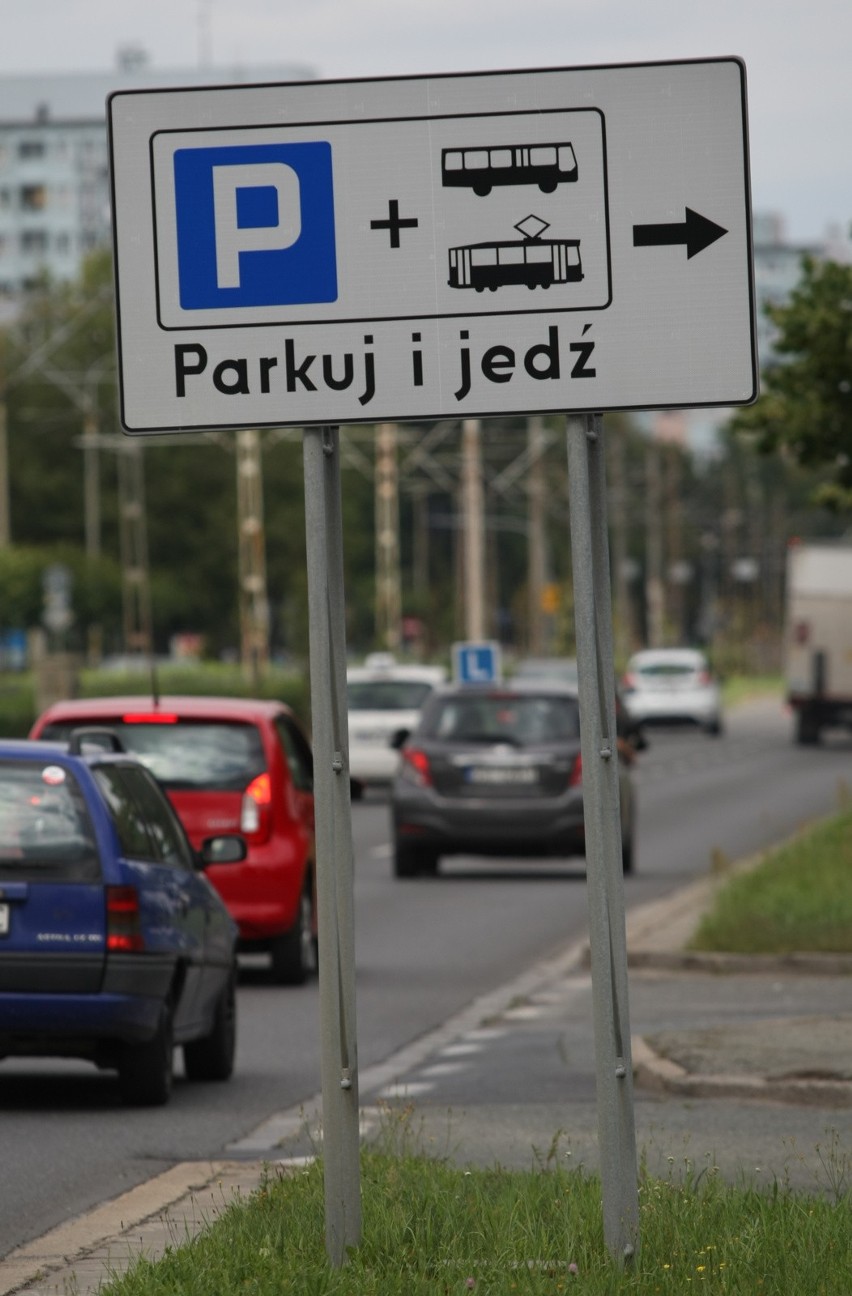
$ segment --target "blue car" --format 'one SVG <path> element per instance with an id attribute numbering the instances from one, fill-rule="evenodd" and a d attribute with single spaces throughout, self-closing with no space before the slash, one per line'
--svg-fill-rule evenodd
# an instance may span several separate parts
<path id="1" fill-rule="evenodd" d="M 100 1068 L 116 1070 L 124 1101 L 142 1106 L 166 1103 L 172 1088 L 174 1047 L 183 1046 L 185 1075 L 191 1080 L 226 1080 L 233 1070 L 236 1035 L 236 927 L 202 869 L 208 863 L 238 863 L 246 854 L 242 837 L 210 838 L 196 855 L 158 782 L 138 760 L 123 753 L 117 736 L 104 730 L 74 733 L 69 744 L 0 740 L 0 1055 L 86 1058 Z"/>

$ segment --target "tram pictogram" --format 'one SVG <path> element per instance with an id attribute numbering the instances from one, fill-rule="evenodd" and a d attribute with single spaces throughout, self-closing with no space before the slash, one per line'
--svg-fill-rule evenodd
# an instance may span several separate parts
<path id="1" fill-rule="evenodd" d="M 472 288 L 478 292 L 491 291 L 510 285 L 524 285 L 530 289 L 582 281 L 583 273 L 579 238 L 542 238 L 550 224 L 531 214 L 514 226 L 524 237 L 520 240 L 503 240 L 482 242 L 449 249 L 449 286 L 456 288 Z"/>

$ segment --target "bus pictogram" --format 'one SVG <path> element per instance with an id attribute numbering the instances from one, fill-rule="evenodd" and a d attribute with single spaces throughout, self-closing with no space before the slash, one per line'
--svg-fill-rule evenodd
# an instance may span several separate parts
<path id="1" fill-rule="evenodd" d="M 543 193 L 554 193 L 559 183 L 577 182 L 578 176 L 577 161 L 571 142 L 522 145 L 454 148 L 442 149 L 442 184 L 446 187 L 469 187 L 479 196 L 487 196 L 495 185 L 538 185 Z"/>
<path id="2" fill-rule="evenodd" d="M 545 239 L 540 237 L 550 226 L 536 216 L 529 216 L 514 227 L 524 236 L 522 240 L 488 241 L 449 249 L 449 286 L 456 288 L 473 288 L 476 292 L 493 291 L 508 285 L 524 285 L 530 289 L 540 288 L 547 289 L 552 285 L 582 281 L 583 273 L 579 239 Z"/>

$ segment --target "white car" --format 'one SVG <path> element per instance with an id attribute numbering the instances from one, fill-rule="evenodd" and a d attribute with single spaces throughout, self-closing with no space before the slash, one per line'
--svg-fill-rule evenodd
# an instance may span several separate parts
<path id="1" fill-rule="evenodd" d="M 623 700 L 631 718 L 642 724 L 665 723 L 693 723 L 710 735 L 720 735 L 723 727 L 721 689 L 718 679 L 713 675 L 706 656 L 698 650 L 679 648 L 675 649 L 647 649 L 634 654 L 629 660 L 623 682 Z"/>
<path id="2" fill-rule="evenodd" d="M 349 667 L 347 676 L 350 782 L 352 799 L 360 798 L 366 786 L 389 786 L 394 779 L 399 762 L 399 752 L 392 744 L 399 731 L 413 729 L 419 719 L 421 708 L 434 689 L 448 678 L 444 667 L 419 665 L 398 665 L 391 654 L 376 653 L 368 656 L 363 667 Z"/>

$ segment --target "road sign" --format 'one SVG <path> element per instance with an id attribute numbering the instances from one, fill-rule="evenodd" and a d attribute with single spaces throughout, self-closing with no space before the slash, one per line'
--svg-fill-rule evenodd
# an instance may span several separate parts
<path id="1" fill-rule="evenodd" d="M 109 109 L 123 422 L 128 432 L 531 413 L 747 403 L 757 390 L 744 64 L 734 57 L 688 62 L 377 80 L 123 92 L 110 96 Z"/>
<path id="2" fill-rule="evenodd" d="M 499 682 L 502 677 L 502 665 L 500 645 L 496 642 L 460 642 L 452 645 L 453 677 L 458 683 L 469 684 L 486 684 Z"/>

